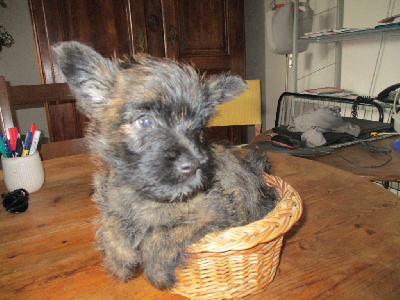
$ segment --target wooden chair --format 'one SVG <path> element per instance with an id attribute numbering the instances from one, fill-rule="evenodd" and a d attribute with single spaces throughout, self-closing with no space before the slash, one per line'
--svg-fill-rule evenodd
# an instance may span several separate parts
<path id="1" fill-rule="evenodd" d="M 32 85 L 10 86 L 6 81 L 4 77 L 0 75 L 0 118 L 1 116 L 0 125 L 1 134 L 4 135 L 8 128 L 14 127 L 12 112 L 11 108 L 24 107 L 34 105 L 42 105 L 45 107 L 51 103 L 57 102 L 71 104 L 75 105 L 75 100 L 72 95 L 68 86 L 66 83 L 61 83 L 37 85 Z M 42 159 L 46 159 L 88 152 L 83 136 L 84 134 L 83 122 L 84 118 L 78 111 L 75 111 L 76 120 L 66 119 L 61 111 L 57 114 L 52 113 L 46 112 L 51 144 L 41 144 L 40 151 Z"/>
<path id="2" fill-rule="evenodd" d="M 246 125 L 255 127 L 255 136 L 261 133 L 262 123 L 261 100 L 261 91 L 260 80 L 256 79 L 257 80 L 248 80 L 246 81 L 249 87 L 246 91 L 242 93 L 239 97 L 231 101 L 219 105 L 217 109 L 218 111 L 217 115 L 211 119 L 208 125 L 209 127 L 224 126 L 242 126 Z"/>
<path id="3" fill-rule="evenodd" d="M 46 109 L 47 120 L 49 129 L 50 139 L 51 142 L 80 138 L 84 136 L 84 124 L 86 120 L 84 116 L 75 108 L 75 100 L 70 91 L 67 83 L 61 83 L 34 85 L 11 86 L 6 82 L 4 77 L 0 76 L 0 92 L 5 106 L 6 105 L 4 101 L 8 100 L 9 106 L 12 108 L 22 107 L 30 105 L 43 105 Z M 11 122 L 12 116 L 4 115 L 4 122 Z"/>

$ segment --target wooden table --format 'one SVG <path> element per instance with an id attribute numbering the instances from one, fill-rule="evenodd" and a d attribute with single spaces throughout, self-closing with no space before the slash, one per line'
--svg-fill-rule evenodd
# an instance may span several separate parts
<path id="1" fill-rule="evenodd" d="M 326 155 L 310 157 L 305 157 L 308 159 L 320 162 L 324 164 L 339 168 L 372 181 L 400 181 L 400 152 L 393 149 L 391 145 L 393 141 L 399 138 L 399 136 L 394 136 L 371 142 L 367 142 L 370 146 L 382 147 L 388 150 L 392 150 L 390 154 L 392 156 L 392 160 L 387 164 L 381 167 L 373 168 L 367 166 L 376 166 L 382 164 L 388 160 L 387 156 L 376 153 L 372 153 L 364 148 L 359 144 L 334 149 L 334 153 Z M 255 137 L 252 142 L 252 144 L 269 140 L 272 130 L 268 130 Z M 343 159 L 342 156 L 355 163 L 352 164 Z"/>
<path id="2" fill-rule="evenodd" d="M 292 185 L 300 194 L 304 203 L 304 215 L 285 237 L 281 261 L 275 279 L 262 294 L 250 295 L 246 299 L 398 299 L 400 295 L 400 214 L 399 197 L 360 177 L 336 168 L 306 159 L 271 153 L 272 173 L 281 177 Z M 0 299 L 186 299 L 185 297 L 152 287 L 141 274 L 128 283 L 121 283 L 108 276 L 103 270 L 100 256 L 93 246 L 94 229 L 91 221 L 98 212 L 89 197 L 92 192 L 91 177 L 94 168 L 86 154 L 48 160 L 44 162 L 46 181 L 42 189 L 30 195 L 30 205 L 27 211 L 19 215 L 14 215 L 0 209 Z M 5 192 L 4 182 L 0 181 L 0 192 Z"/>

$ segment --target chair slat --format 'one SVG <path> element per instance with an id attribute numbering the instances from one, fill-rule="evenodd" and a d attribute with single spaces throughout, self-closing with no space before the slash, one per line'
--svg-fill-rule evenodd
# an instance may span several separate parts
<path id="1" fill-rule="evenodd" d="M 10 86 L 8 88 L 9 91 L 10 105 L 23 105 L 36 104 L 41 103 L 41 104 L 52 101 L 62 101 L 75 100 L 71 92 L 67 83 L 53 83 L 55 84 L 32 85 Z"/>

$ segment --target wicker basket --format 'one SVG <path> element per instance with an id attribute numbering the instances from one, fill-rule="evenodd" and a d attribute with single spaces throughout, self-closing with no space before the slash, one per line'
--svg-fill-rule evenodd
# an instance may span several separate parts
<path id="1" fill-rule="evenodd" d="M 206 235 L 199 243 L 192 245 L 188 248 L 188 259 L 185 267 L 177 269 L 177 282 L 171 291 L 193 299 L 223 299 L 240 298 L 250 294 L 261 292 L 274 278 L 279 262 L 283 236 L 301 216 L 302 210 L 302 203 L 299 195 L 291 186 L 275 176 L 265 175 L 265 179 L 270 186 L 275 186 L 280 194 L 281 198 L 275 209 L 263 219 L 241 227 L 231 228 L 225 231 Z"/>

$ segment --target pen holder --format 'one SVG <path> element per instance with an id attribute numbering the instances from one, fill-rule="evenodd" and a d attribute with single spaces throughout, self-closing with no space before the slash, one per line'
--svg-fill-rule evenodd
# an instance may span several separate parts
<path id="1" fill-rule="evenodd" d="M 1 160 L 5 184 L 9 192 L 22 188 L 31 193 L 35 192 L 41 188 L 44 182 L 44 171 L 42 163 L 39 152 L 35 152 L 34 154 L 22 157 L 18 157 L 6 158 L 2 156 Z"/>

